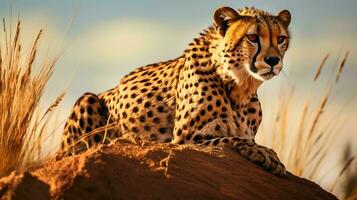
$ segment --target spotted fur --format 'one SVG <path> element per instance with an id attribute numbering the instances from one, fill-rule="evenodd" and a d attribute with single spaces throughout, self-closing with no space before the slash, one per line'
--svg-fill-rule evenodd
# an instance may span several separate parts
<path id="1" fill-rule="evenodd" d="M 118 86 L 98 95 L 87 93 L 77 100 L 70 117 L 65 126 L 62 145 L 62 149 L 72 154 L 79 153 L 90 147 L 117 137 L 129 135 L 146 141 L 163 142 L 169 142 L 179 144 L 191 143 L 217 146 L 228 146 L 250 160 L 275 174 L 282 175 L 286 173 L 284 166 L 279 160 L 274 151 L 256 144 L 254 139 L 262 119 L 262 113 L 260 104 L 257 94 L 257 89 L 263 82 L 278 74 L 281 70 L 283 57 L 289 43 L 289 33 L 287 29 L 290 22 L 290 13 L 285 10 L 274 16 L 266 12 L 253 8 L 246 8 L 237 11 L 227 6 L 216 10 L 214 17 L 215 23 L 191 43 L 181 56 L 176 59 L 149 65 L 139 68 L 124 77 Z M 93 130 L 104 126 L 109 123 L 114 123 L 116 127 L 115 131 L 105 132 L 100 132 L 92 134 Z"/>

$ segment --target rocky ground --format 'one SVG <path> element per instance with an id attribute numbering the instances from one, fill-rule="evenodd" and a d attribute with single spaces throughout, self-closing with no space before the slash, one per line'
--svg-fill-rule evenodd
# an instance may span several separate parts
<path id="1" fill-rule="evenodd" d="M 124 141 L 119 141 L 110 146 L 102 146 L 79 155 L 62 159 L 58 161 L 54 160 L 49 161 L 35 170 L 25 173 L 13 173 L 7 177 L 0 179 L 0 199 L 116 199 L 255 199 L 337 199 L 333 195 L 325 191 L 318 185 L 305 179 L 289 174 L 283 178 L 272 175 L 261 168 L 251 163 L 232 150 L 224 148 L 214 148 L 189 146 L 178 146 L 170 144 L 147 144 L 142 146 L 134 145 Z"/>

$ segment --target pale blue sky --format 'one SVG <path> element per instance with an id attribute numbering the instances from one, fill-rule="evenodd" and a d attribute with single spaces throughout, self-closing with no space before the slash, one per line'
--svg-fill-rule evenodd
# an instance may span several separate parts
<path id="1" fill-rule="evenodd" d="M 71 72 L 76 71 L 75 79 L 72 83 L 73 90 L 69 91 L 70 95 L 78 95 L 86 90 L 91 89 L 97 92 L 107 88 L 116 83 L 118 78 L 137 66 L 149 63 L 172 58 L 178 56 L 194 36 L 212 23 L 212 14 L 215 8 L 226 5 L 236 8 L 246 6 L 254 6 L 275 13 L 282 9 L 289 9 L 292 13 L 293 18 L 291 29 L 293 41 L 285 64 L 289 64 L 288 59 L 293 60 L 287 68 L 299 69 L 295 74 L 303 76 L 303 68 L 317 65 L 325 53 L 330 52 L 336 57 L 343 51 L 347 49 L 351 51 L 351 57 L 349 63 L 356 64 L 357 60 L 355 55 L 357 43 L 354 38 L 357 34 L 356 17 L 357 1 L 351 0 L 338 1 L 334 0 L 294 1 L 277 0 L 232 1 L 197 0 L 193 1 L 183 0 L 178 1 L 150 0 L 131 1 L 127 0 L 105 1 L 84 0 L 80 1 L 56 0 L 45 1 L 41 0 L 13 0 L 13 12 L 15 16 L 19 14 L 24 24 L 29 24 L 33 32 L 37 28 L 44 28 L 54 39 L 47 44 L 51 47 L 58 45 L 58 37 L 61 42 L 60 46 L 67 48 L 57 68 L 56 78 L 60 78 Z M 137 46 L 131 51 L 140 53 L 136 57 L 121 55 L 126 47 L 121 41 L 129 42 L 125 36 L 130 34 L 132 40 L 144 40 L 151 48 L 141 47 L 140 43 L 128 43 L 127 46 Z M 9 0 L 0 0 L 0 12 L 2 16 L 9 16 Z M 101 44 L 95 44 L 91 37 L 106 37 L 113 42 L 105 41 Z M 101 46 L 108 52 L 108 56 L 97 55 L 94 47 Z M 101 84 L 91 79 L 96 78 L 100 80 L 104 79 L 105 83 Z M 125 32 L 119 39 L 115 40 L 115 34 Z M 155 45 L 150 44 L 146 41 L 155 41 Z M 354 75 L 349 78 L 354 81 Z M 99 75 L 98 69 L 103 70 Z M 33 22 L 37 26 L 31 26 Z M 131 34 L 136 31 L 136 35 Z"/>

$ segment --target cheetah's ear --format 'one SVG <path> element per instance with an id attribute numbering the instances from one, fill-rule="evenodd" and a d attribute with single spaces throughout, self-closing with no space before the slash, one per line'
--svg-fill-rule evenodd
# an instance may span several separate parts
<path id="1" fill-rule="evenodd" d="M 214 20 L 219 32 L 222 36 L 224 36 L 229 26 L 229 23 L 236 20 L 240 17 L 237 11 L 232 8 L 228 7 L 221 7 L 216 10 L 214 14 Z"/>
<path id="2" fill-rule="evenodd" d="M 291 21 L 291 15 L 289 11 L 288 10 L 284 10 L 280 12 L 279 11 L 278 18 L 286 27 L 289 26 L 289 25 Z"/>

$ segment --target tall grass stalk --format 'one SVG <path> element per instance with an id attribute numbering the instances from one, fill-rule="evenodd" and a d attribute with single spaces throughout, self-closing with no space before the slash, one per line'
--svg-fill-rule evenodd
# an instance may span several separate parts
<path id="1" fill-rule="evenodd" d="M 13 170 L 25 170 L 33 162 L 40 157 L 44 135 L 49 123 L 53 109 L 61 102 L 63 96 L 62 94 L 41 117 L 40 112 L 39 103 L 43 94 L 47 83 L 52 74 L 58 58 L 46 60 L 40 64 L 36 65 L 36 59 L 38 52 L 39 42 L 43 33 L 42 29 L 37 34 L 29 51 L 23 53 L 21 42 L 21 30 L 20 21 L 17 21 L 14 36 L 11 31 L 11 23 L 8 31 L 5 19 L 3 19 L 3 29 L 4 37 L 0 41 L 0 138 L 0 177 L 4 176 Z"/>
<path id="2" fill-rule="evenodd" d="M 348 51 L 343 58 L 334 74 L 333 73 L 324 91 L 316 97 L 312 90 L 306 92 L 305 94 L 297 96 L 294 85 L 287 88 L 281 87 L 279 99 L 279 105 L 275 113 L 274 122 L 268 125 L 265 123 L 264 127 L 266 132 L 262 134 L 262 142 L 266 145 L 272 147 L 278 154 L 289 171 L 298 176 L 301 176 L 318 182 L 326 178 L 321 176 L 321 171 L 328 162 L 330 147 L 335 146 L 337 141 L 333 138 L 339 138 L 341 128 L 339 124 L 343 125 L 343 121 L 341 113 L 348 107 L 348 101 L 343 105 L 340 106 L 341 110 L 337 113 L 333 113 L 328 108 L 334 87 L 339 81 L 348 57 Z M 334 177 L 335 182 L 340 181 L 340 178 L 354 162 L 354 156 L 352 155 L 340 164 L 341 172 Z M 317 83 L 329 57 L 329 53 L 323 58 L 312 79 L 311 84 L 311 88 Z M 296 113 L 291 110 L 296 109 L 296 105 L 299 105 L 297 101 L 301 101 L 301 96 L 305 97 L 303 104 L 297 111 L 301 113 L 296 121 Z M 298 124 L 295 130 L 292 129 L 292 124 Z M 333 192 L 335 191 L 335 187 L 326 188 Z M 333 117 L 329 121 L 328 117 Z M 337 123 L 339 121 L 342 123 Z"/>

